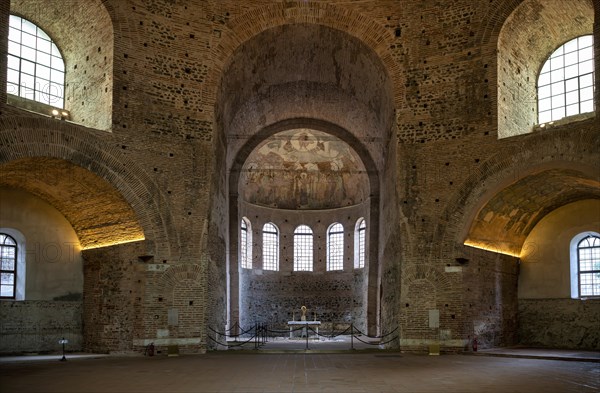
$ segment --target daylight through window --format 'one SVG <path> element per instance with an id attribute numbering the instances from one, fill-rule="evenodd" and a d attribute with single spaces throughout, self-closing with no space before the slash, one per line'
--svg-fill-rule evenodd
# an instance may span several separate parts
<path id="1" fill-rule="evenodd" d="M 64 93 L 65 67 L 63 59 L 58 48 L 49 36 L 40 28 L 31 22 L 15 15 L 10 15 L 8 42 L 7 82 L 7 93 L 60 108 L 64 108 Z"/>
<path id="2" fill-rule="evenodd" d="M 17 277 L 17 243 L 12 237 L 6 234 L 0 233 L 0 259 L 1 263 L 0 280 L 0 297 L 5 298 L 15 298 Z"/>
<path id="3" fill-rule="evenodd" d="M 553 52 L 542 68 L 538 80 L 538 120 L 539 124 L 562 119 L 560 118 L 594 111 L 593 99 L 594 95 L 594 52 L 592 35 L 586 35 L 574 39 L 566 43 Z"/>

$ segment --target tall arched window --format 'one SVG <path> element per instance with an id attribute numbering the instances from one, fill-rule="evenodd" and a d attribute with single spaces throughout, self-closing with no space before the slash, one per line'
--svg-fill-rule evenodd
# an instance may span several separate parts
<path id="1" fill-rule="evenodd" d="M 65 65 L 61 54 L 58 48 L 51 38 L 40 28 L 28 20 L 15 15 L 10 15 L 8 43 L 7 82 L 7 93 L 24 98 L 60 108 L 64 108 L 64 97 Z"/>
<path id="2" fill-rule="evenodd" d="M 263 269 L 268 270 L 279 271 L 279 232 L 277 227 L 272 223 L 264 224 L 262 233 L 263 235 Z"/>
<path id="3" fill-rule="evenodd" d="M 584 35 L 567 42 L 554 51 L 544 64 L 539 74 L 537 90 L 538 94 L 538 120 L 540 124 L 561 119 L 565 117 L 594 111 L 594 52 L 592 35 Z"/>
<path id="4" fill-rule="evenodd" d="M 577 245 L 578 286 L 579 293 L 579 297 L 589 297 L 600 296 L 600 237 L 591 235 L 589 235 L 580 240 Z"/>
<path id="5" fill-rule="evenodd" d="M 339 223 L 334 223 L 329 227 L 327 235 L 327 271 L 343 270 L 344 238 L 344 231 L 343 226 Z"/>
<path id="6" fill-rule="evenodd" d="M 355 232 L 355 246 L 354 248 L 355 252 L 354 261 L 355 259 L 354 266 L 356 268 L 364 268 L 365 264 L 365 255 L 366 251 L 365 247 L 366 235 L 366 222 L 364 218 L 360 218 L 356 223 Z"/>
<path id="7" fill-rule="evenodd" d="M 1 263 L 0 278 L 0 297 L 14 299 L 16 295 L 17 275 L 17 243 L 14 238 L 4 233 L 0 233 L 0 259 Z"/>
<path id="8" fill-rule="evenodd" d="M 245 269 L 252 269 L 252 234 L 250 221 L 243 217 L 241 221 L 240 236 L 240 259 L 241 267 Z"/>
<path id="9" fill-rule="evenodd" d="M 313 271 L 313 233 L 310 227 L 303 225 L 299 225 L 294 232 L 294 271 Z"/>

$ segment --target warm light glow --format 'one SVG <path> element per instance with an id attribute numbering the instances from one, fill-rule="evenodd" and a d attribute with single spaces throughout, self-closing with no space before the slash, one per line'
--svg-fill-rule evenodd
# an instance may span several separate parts
<path id="1" fill-rule="evenodd" d="M 100 248 L 108 247 L 116 245 L 142 241 L 146 239 L 143 235 L 142 237 L 116 241 L 110 242 L 93 244 L 86 246 L 82 246 L 82 251 L 85 250 L 95 249 Z"/>
<path id="2" fill-rule="evenodd" d="M 59 112 L 57 109 L 53 109 L 52 111 L 52 115 L 54 116 L 58 116 Z"/>
<path id="3" fill-rule="evenodd" d="M 504 250 L 501 250 L 497 248 L 492 247 L 488 244 L 484 244 L 471 242 L 467 240 L 467 241 L 464 242 L 464 245 L 475 248 L 497 253 L 512 256 L 510 257 L 520 258 L 520 254 Z"/>

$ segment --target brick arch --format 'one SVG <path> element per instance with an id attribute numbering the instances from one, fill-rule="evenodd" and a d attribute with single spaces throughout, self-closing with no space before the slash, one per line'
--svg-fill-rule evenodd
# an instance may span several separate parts
<path id="1" fill-rule="evenodd" d="M 200 283 L 202 282 L 202 266 L 195 264 L 182 264 L 180 265 L 170 266 L 160 277 L 157 281 L 157 287 L 158 293 L 161 293 L 167 295 L 166 291 L 174 289 L 178 285 L 184 282 L 189 281 Z"/>
<path id="2" fill-rule="evenodd" d="M 538 123 L 537 100 L 537 81 L 540 69 L 552 51 L 571 39 L 583 35 L 592 33 L 594 21 L 594 9 L 599 7 L 591 0 L 574 0 L 570 1 L 552 0 L 497 0 L 488 6 L 477 39 L 483 50 L 493 57 L 497 63 L 496 69 L 497 83 L 496 99 L 498 123 L 497 127 L 498 137 L 502 138 L 531 133 L 534 125 Z"/>
<path id="3" fill-rule="evenodd" d="M 451 283 L 447 275 L 442 273 L 439 269 L 433 266 L 417 264 L 412 264 L 403 270 L 402 279 L 403 286 L 410 288 L 411 283 L 419 281 L 425 281 L 434 287 L 437 293 L 441 293 L 451 290 Z M 406 290 L 407 295 L 410 295 L 409 290 Z M 421 292 L 418 296 L 422 296 Z"/>
<path id="4" fill-rule="evenodd" d="M 482 21 L 481 27 L 477 33 L 475 42 L 479 42 L 483 47 L 487 44 L 493 44 L 493 48 L 494 50 L 501 30 L 507 19 L 512 13 L 524 0 L 492 0 L 485 11 L 485 16 Z"/>
<path id="5" fill-rule="evenodd" d="M 486 15 L 477 34 L 477 41 L 483 46 L 490 44 L 494 45 L 493 49 L 494 49 L 501 31 L 505 23 L 512 13 L 522 4 L 526 3 L 531 0 L 492 0 L 487 7 L 486 11 Z M 600 11 L 600 3 L 590 0 L 583 0 L 593 5 L 596 14 Z M 568 7 L 568 2 L 564 2 L 566 7 Z"/>
<path id="6" fill-rule="evenodd" d="M 116 194 L 123 198 L 133 211 L 137 224 L 142 228 L 149 253 L 158 253 L 171 256 L 172 244 L 177 244 L 177 235 L 169 230 L 168 217 L 161 207 L 167 205 L 161 191 L 146 173 L 132 162 L 121 159 L 118 151 L 99 139 L 93 134 L 71 124 L 43 118 L 27 119 L 12 117 L 0 120 L 0 169 L 4 170 L 7 166 L 20 160 L 36 158 L 64 160 L 74 166 L 88 171 L 109 184 Z M 97 196 L 90 192 L 90 197 L 98 198 L 99 203 L 102 203 L 101 195 Z M 90 217 L 75 217 L 75 220 L 86 220 Z M 19 123 L 26 120 L 26 125 Z"/>
<path id="7" fill-rule="evenodd" d="M 595 154 L 600 148 L 600 135 L 592 133 L 586 130 L 561 134 L 557 131 L 547 131 L 557 133 L 556 139 L 547 138 L 543 135 L 532 136 L 528 139 L 509 144 L 502 149 L 502 153 L 495 155 L 477 167 L 463 183 L 460 190 L 448 203 L 444 211 L 440 216 L 440 222 L 434 235 L 434 242 L 440 244 L 441 257 L 454 257 L 455 248 L 463 243 L 468 236 L 473 222 L 478 216 L 484 206 L 511 186 L 530 179 L 540 182 L 540 173 L 551 174 L 553 184 L 557 179 L 574 180 L 579 184 L 574 184 L 575 192 L 570 197 L 564 200 L 550 196 L 539 198 L 539 202 L 545 204 L 539 212 L 530 211 L 532 218 L 529 229 L 533 228 L 535 223 L 551 210 L 571 201 L 592 197 L 600 197 L 597 174 L 600 173 L 600 165 Z M 508 204 L 517 206 L 517 199 L 516 195 Z M 519 250 L 522 243 L 519 236 L 515 243 Z M 531 193 L 544 194 L 541 190 L 529 189 Z M 515 254 L 513 247 L 504 251 L 510 254 Z M 527 148 L 528 144 L 536 147 L 535 151 Z M 496 201 L 502 203 L 501 198 Z"/>
<path id="8" fill-rule="evenodd" d="M 238 47 L 251 38 L 268 29 L 286 24 L 305 23 L 323 25 L 346 33 L 358 39 L 370 48 L 378 55 L 392 82 L 394 103 L 396 107 L 402 107 L 404 102 L 404 83 L 402 79 L 400 66 L 393 58 L 389 48 L 389 42 L 393 40 L 390 32 L 372 20 L 357 12 L 334 5 L 314 2 L 293 1 L 272 3 L 257 8 L 229 22 L 227 26 L 228 30 L 224 35 L 220 43 L 212 50 L 213 67 L 209 73 L 205 85 L 204 96 L 210 105 L 215 105 L 217 101 L 219 84 L 223 74 L 227 69 L 231 58 Z"/>

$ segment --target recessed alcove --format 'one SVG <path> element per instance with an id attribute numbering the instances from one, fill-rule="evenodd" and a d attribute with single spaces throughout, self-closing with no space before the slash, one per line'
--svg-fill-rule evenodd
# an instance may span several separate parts
<path id="1" fill-rule="evenodd" d="M 240 323 L 243 328 L 258 323 L 269 323 L 280 329 L 286 328 L 287 321 L 300 318 L 300 307 L 304 305 L 309 309 L 309 318 L 321 320 L 326 330 L 343 330 L 352 323 L 364 330 L 366 323 L 366 278 L 364 266 L 355 269 L 356 252 L 366 253 L 365 247 L 357 248 L 356 223 L 364 218 L 368 229 L 369 205 L 369 181 L 364 164 L 351 146 L 336 136 L 321 131 L 304 128 L 297 128 L 276 133 L 259 143 L 249 155 L 242 168 L 238 186 L 240 198 L 239 214 L 244 218 L 252 243 L 248 250 L 250 261 L 240 265 Z M 264 250 L 266 241 L 263 236 L 264 224 L 272 224 L 277 230 L 278 249 L 276 270 L 264 265 Z M 331 231 L 334 224 L 338 224 L 339 254 L 343 265 L 334 268 L 330 261 L 333 256 Z M 297 264 L 302 246 L 307 247 L 310 255 L 301 269 Z M 294 231 L 302 225 L 310 234 L 298 235 Z M 296 236 L 302 236 L 305 241 L 296 243 Z"/>

